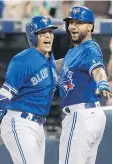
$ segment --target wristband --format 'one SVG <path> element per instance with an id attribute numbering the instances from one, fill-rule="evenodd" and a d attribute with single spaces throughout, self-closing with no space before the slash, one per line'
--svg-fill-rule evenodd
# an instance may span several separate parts
<path id="1" fill-rule="evenodd" d="M 102 80 L 97 83 L 97 87 L 102 94 L 102 90 L 107 90 L 105 91 L 111 92 L 107 81 L 103 80 Z"/>

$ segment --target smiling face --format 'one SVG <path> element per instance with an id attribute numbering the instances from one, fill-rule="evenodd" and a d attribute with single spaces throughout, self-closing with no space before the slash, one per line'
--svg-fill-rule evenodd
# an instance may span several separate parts
<path id="1" fill-rule="evenodd" d="M 89 39 L 90 37 L 91 39 L 91 32 L 93 25 L 89 23 L 87 23 L 80 21 L 72 19 L 72 20 L 69 21 L 69 25 L 68 28 L 71 38 L 72 42 L 75 43 L 81 44 L 80 43 L 85 41 Z"/>
<path id="2" fill-rule="evenodd" d="M 54 35 L 51 29 L 47 29 L 43 30 L 39 32 L 38 33 L 37 35 L 38 39 L 38 43 L 37 48 L 39 51 L 45 55 L 47 55 L 52 49 L 52 45 L 54 37 Z"/>

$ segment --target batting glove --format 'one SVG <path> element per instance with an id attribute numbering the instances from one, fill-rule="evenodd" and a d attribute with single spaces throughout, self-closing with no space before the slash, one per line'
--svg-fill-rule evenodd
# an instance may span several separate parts
<path id="1" fill-rule="evenodd" d="M 104 90 L 110 93 L 111 95 L 111 92 L 108 84 L 107 81 L 103 80 L 101 82 L 100 80 L 97 84 L 97 87 L 96 94 L 103 94 L 103 90 Z"/>

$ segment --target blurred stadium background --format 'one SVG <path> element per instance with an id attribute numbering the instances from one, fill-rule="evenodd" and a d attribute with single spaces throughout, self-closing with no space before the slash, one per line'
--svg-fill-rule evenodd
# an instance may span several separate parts
<path id="1" fill-rule="evenodd" d="M 54 24 L 59 26 L 59 30 L 55 31 L 55 37 L 53 47 L 53 51 L 56 59 L 64 57 L 66 52 L 69 48 L 69 40 L 65 30 L 64 24 L 62 20 L 65 16 L 66 17 L 69 10 L 72 6 L 80 5 L 86 6 L 93 10 L 96 16 L 95 29 L 93 35 L 93 39 L 97 41 L 102 49 L 104 60 L 105 67 L 108 77 L 109 84 L 112 90 L 112 1 L 89 1 L 85 0 L 81 1 L 66 1 L 44 0 L 38 1 L 6 0 L 1 0 L 0 3 L 0 87 L 4 80 L 6 70 L 9 62 L 12 58 L 15 55 L 19 52 L 29 47 L 26 37 L 25 32 L 25 26 L 28 18 L 37 15 L 47 15 L 51 17 Z M 58 85 L 55 93 L 53 102 L 51 106 L 51 111 L 44 126 L 47 140 L 46 155 L 45 160 L 45 164 L 58 164 L 58 150 L 59 140 L 61 132 L 61 122 L 64 116 L 60 108 L 60 103 Z M 111 156 L 112 150 L 111 146 L 112 144 L 112 110 L 111 112 L 112 106 L 112 101 L 102 97 L 100 101 L 103 109 L 107 117 L 107 123 L 105 132 L 104 137 L 100 146 L 97 158 L 96 164 L 112 164 L 112 154 Z M 0 142 L 0 164 L 13 164 L 8 153 L 1 140 Z"/>

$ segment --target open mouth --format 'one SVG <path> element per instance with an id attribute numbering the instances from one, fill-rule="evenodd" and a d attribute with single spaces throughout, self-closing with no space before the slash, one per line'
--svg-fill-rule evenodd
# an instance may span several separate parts
<path id="1" fill-rule="evenodd" d="M 45 41 L 44 44 L 49 45 L 51 45 L 51 41 Z"/>
<path id="2" fill-rule="evenodd" d="M 71 32 L 73 35 L 78 34 L 78 32 Z"/>

